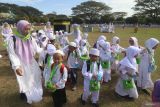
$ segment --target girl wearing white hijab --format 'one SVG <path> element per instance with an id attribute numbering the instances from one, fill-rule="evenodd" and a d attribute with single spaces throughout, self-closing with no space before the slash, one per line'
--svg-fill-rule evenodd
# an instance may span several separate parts
<path id="1" fill-rule="evenodd" d="M 79 46 L 80 44 L 79 48 L 81 55 L 80 59 L 82 59 L 79 61 L 80 67 L 81 69 L 84 61 L 89 59 L 89 51 L 87 47 L 87 41 L 83 39 L 81 40 Z"/>
<path id="2" fill-rule="evenodd" d="M 139 48 L 133 46 L 129 46 L 131 47 L 128 47 L 126 53 L 126 57 L 121 60 L 119 64 L 120 64 L 118 68 L 120 77 L 116 86 L 115 91 L 117 94 L 123 97 L 128 98 L 132 98 L 136 99 L 138 98 L 138 94 L 137 89 L 135 85 L 133 77 L 136 76 L 137 72 L 136 74 L 137 70 L 136 65 L 136 59 L 135 59 L 138 55 L 140 50 L 139 49 Z"/>
<path id="3" fill-rule="evenodd" d="M 101 48 L 100 51 L 100 60 L 104 75 L 103 73 L 103 81 L 105 82 L 109 82 L 107 81 L 111 80 L 111 70 L 110 65 L 111 55 L 110 44 L 111 43 L 107 42 L 103 41 L 105 42 L 100 42 L 99 47 Z"/>
<path id="4" fill-rule="evenodd" d="M 60 44 L 62 48 L 63 48 L 69 44 L 68 33 L 69 32 L 64 32 L 64 33 L 61 38 L 60 40 Z"/>
<path id="5" fill-rule="evenodd" d="M 139 47 L 138 43 L 138 39 L 135 37 L 130 37 L 129 42 L 130 46 L 132 46 Z"/>
<path id="6" fill-rule="evenodd" d="M 75 38 L 73 39 L 77 39 L 78 40 L 78 44 L 82 38 L 82 34 L 83 35 L 80 29 L 80 25 L 76 24 L 73 24 L 72 27 L 73 27 L 73 31 L 70 33 L 67 34 L 70 35 L 71 35 Z"/>
<path id="7" fill-rule="evenodd" d="M 154 52 L 160 42 L 156 39 L 155 38 L 152 38 L 148 39 L 145 43 L 146 50 L 145 51 L 142 55 L 141 60 L 141 62 L 139 66 L 139 70 L 138 85 L 137 83 L 138 87 L 139 87 L 143 89 L 144 89 L 144 93 L 145 91 L 145 89 L 149 88 L 153 88 L 153 83 L 151 79 L 151 75 L 152 71 L 149 70 L 149 68 L 150 64 L 155 65 L 154 56 Z"/>
<path id="8" fill-rule="evenodd" d="M 88 33 L 84 33 L 83 38 L 82 36 L 82 40 L 85 40 L 86 42 L 87 49 L 89 50 L 91 46 L 88 41 Z"/>
<path id="9" fill-rule="evenodd" d="M 41 57 L 44 58 L 40 61 L 44 64 L 44 70 L 43 72 L 44 84 L 45 82 L 44 86 L 46 86 L 46 82 L 49 80 L 50 74 L 51 68 L 50 70 L 52 63 L 53 65 L 53 55 L 56 50 L 55 46 L 52 44 L 48 44 L 47 46 L 47 50 L 45 52 L 47 53 L 43 54 L 45 55 Z"/>
<path id="10" fill-rule="evenodd" d="M 11 36 L 13 35 L 12 29 L 11 29 L 10 25 L 6 22 L 5 22 L 2 27 L 2 32 L 1 33 L 5 39 L 6 39 Z"/>
<path id="11" fill-rule="evenodd" d="M 34 102 L 38 102 L 42 100 L 42 94 L 43 94 L 41 78 L 41 71 L 35 59 L 34 58 L 34 54 L 42 52 L 42 49 L 38 47 L 36 43 L 32 41 L 31 36 L 29 33 L 31 26 L 31 25 L 28 21 L 24 20 L 20 20 L 17 24 L 17 31 L 14 37 L 15 37 L 16 41 L 14 42 L 13 38 L 9 38 L 8 42 L 8 46 L 7 49 L 12 66 L 12 68 L 14 71 L 16 75 L 19 86 L 20 95 L 21 99 L 26 100 L 30 104 Z"/>
<path id="12" fill-rule="evenodd" d="M 119 54 L 120 54 L 126 51 L 125 50 L 125 49 L 120 46 L 119 44 L 120 40 L 119 37 L 115 36 L 112 38 L 111 53 L 112 51 L 111 57 L 112 55 L 111 62 L 111 70 L 113 71 L 117 71 L 117 69 L 119 61 Z"/>
<path id="13" fill-rule="evenodd" d="M 12 30 L 10 26 L 7 22 L 5 22 L 2 27 L 2 29 L 1 33 L 3 37 L 2 40 L 4 41 L 3 46 L 6 47 L 7 47 L 7 41 L 9 38 L 9 36 L 10 38 L 13 34 Z"/>
<path id="14" fill-rule="evenodd" d="M 95 43 L 93 47 L 98 49 L 99 48 L 99 44 L 100 42 L 98 41 L 103 41 L 101 40 L 106 41 L 106 37 L 104 35 L 100 35 Z"/>

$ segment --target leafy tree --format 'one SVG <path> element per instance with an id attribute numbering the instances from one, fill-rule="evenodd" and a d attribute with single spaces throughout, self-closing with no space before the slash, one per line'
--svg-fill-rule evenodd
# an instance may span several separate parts
<path id="1" fill-rule="evenodd" d="M 116 19 L 111 15 L 113 14 L 107 14 L 101 17 L 101 23 L 109 23 L 114 21 Z"/>
<path id="2" fill-rule="evenodd" d="M 148 17 L 155 18 L 155 19 L 159 17 L 160 15 L 160 0 L 135 0 L 136 4 L 134 8 L 132 8 L 140 14 L 144 14 L 143 15 Z"/>
<path id="3" fill-rule="evenodd" d="M 111 14 L 113 15 L 115 19 L 119 18 L 123 18 L 128 15 L 127 14 L 126 12 L 115 12 Z"/>
<path id="4" fill-rule="evenodd" d="M 130 24 L 134 24 L 138 23 L 138 17 L 137 16 L 133 16 L 131 17 L 127 17 L 125 21 L 126 23 Z"/>
<path id="5" fill-rule="evenodd" d="M 72 8 L 73 14 L 75 16 L 77 16 L 83 20 L 85 20 L 86 22 L 90 21 L 88 22 L 92 22 L 96 19 L 100 19 L 100 17 L 104 15 L 109 13 L 111 9 L 111 7 L 107 6 L 105 3 L 93 1 L 86 1 L 88 2 L 84 2 L 79 5 L 76 5 L 78 6 Z"/>

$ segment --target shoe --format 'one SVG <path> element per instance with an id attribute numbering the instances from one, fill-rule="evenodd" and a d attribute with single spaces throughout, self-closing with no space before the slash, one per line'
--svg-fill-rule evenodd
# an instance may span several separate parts
<path id="1" fill-rule="evenodd" d="M 27 101 L 27 98 L 25 93 L 20 93 L 20 99 L 26 101 Z"/>
<path id="2" fill-rule="evenodd" d="M 72 89 L 72 91 L 75 91 L 77 89 L 75 85 Z"/>
<path id="3" fill-rule="evenodd" d="M 92 103 L 93 107 L 99 107 L 99 104 L 97 103 Z"/>
<path id="4" fill-rule="evenodd" d="M 82 106 L 83 105 L 87 104 L 85 103 L 87 102 L 83 100 L 82 97 L 83 94 L 81 94 L 81 98 L 80 98 Z"/>
<path id="5" fill-rule="evenodd" d="M 151 94 L 151 92 L 150 91 L 146 89 L 142 89 L 142 91 L 146 94 L 150 96 Z"/>

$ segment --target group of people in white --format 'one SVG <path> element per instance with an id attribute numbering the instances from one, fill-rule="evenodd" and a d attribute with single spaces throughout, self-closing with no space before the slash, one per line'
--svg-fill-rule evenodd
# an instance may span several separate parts
<path id="1" fill-rule="evenodd" d="M 45 28 L 37 31 L 31 30 L 31 24 L 25 20 L 21 20 L 17 22 L 16 32 L 12 32 L 12 30 L 6 22 L 3 26 L 2 32 L 4 43 L 8 53 L 12 68 L 14 70 L 19 86 L 20 98 L 30 104 L 34 102 L 38 102 L 42 100 L 43 93 L 43 89 L 46 88 L 50 92 L 54 102 L 54 107 L 62 107 L 67 101 L 66 94 L 65 83 L 70 80 L 70 85 L 72 86 L 72 90 L 76 92 L 77 86 L 77 81 L 80 73 L 78 73 L 81 69 L 81 73 L 83 76 L 83 92 L 81 96 L 81 101 L 82 105 L 86 104 L 90 94 L 93 107 L 99 107 L 98 101 L 101 87 L 101 83 L 107 83 L 111 80 L 111 76 L 112 72 L 116 72 L 118 74 L 119 78 L 115 87 L 115 92 L 117 95 L 130 100 L 138 98 L 138 88 L 142 89 L 146 93 L 150 94 L 147 89 L 152 89 L 154 85 L 151 79 L 151 73 L 156 70 L 156 67 L 154 57 L 154 52 L 158 45 L 159 45 L 159 41 L 153 37 L 145 41 L 144 47 L 138 46 L 138 41 L 136 37 L 129 37 L 129 46 L 126 48 L 124 48 L 119 45 L 120 41 L 120 37 L 114 36 L 111 42 L 107 41 L 106 36 L 100 35 L 96 41 L 93 47 L 91 47 L 88 41 L 88 34 L 80 31 L 78 24 L 73 24 L 73 32 L 70 33 L 59 31 L 54 32 L 49 22 L 47 22 Z M 68 38 L 69 34 L 74 36 L 74 41 L 70 42 Z M 160 93 L 157 92 L 153 97 L 155 99 L 160 97 L 157 97 Z M 38 61 L 35 60 L 38 53 Z M 159 90 L 156 87 L 155 90 Z"/>
<path id="2" fill-rule="evenodd" d="M 115 28 L 113 24 L 114 23 L 109 23 L 108 25 L 106 24 L 101 25 L 100 28 L 100 32 L 106 32 L 111 33 L 115 33 Z"/>

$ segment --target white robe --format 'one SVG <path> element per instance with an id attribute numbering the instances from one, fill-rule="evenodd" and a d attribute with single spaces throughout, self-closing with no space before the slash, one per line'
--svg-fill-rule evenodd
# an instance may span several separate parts
<path id="1" fill-rule="evenodd" d="M 129 72 L 133 75 L 134 75 L 136 71 L 135 71 L 132 69 L 122 65 L 119 67 L 120 77 L 117 84 L 116 85 L 115 89 L 116 93 L 117 93 L 122 96 L 125 96 L 129 95 L 129 97 L 136 98 L 134 99 L 138 98 L 138 94 L 137 89 L 135 85 L 134 80 L 125 73 Z M 129 79 L 130 77 L 133 83 L 133 88 L 132 88 L 128 90 L 124 89 L 123 84 L 123 80 Z"/>
<path id="2" fill-rule="evenodd" d="M 82 33 L 79 29 L 75 31 L 74 31 L 67 35 L 73 35 L 75 39 L 79 40 L 77 41 L 79 42 L 82 38 Z"/>
<path id="3" fill-rule="evenodd" d="M 106 52 L 102 50 L 100 52 L 100 60 L 103 61 L 108 61 L 110 65 L 111 53 L 110 51 Z M 109 82 L 107 81 L 111 80 L 111 71 L 110 67 L 107 69 L 103 68 L 103 74 L 104 72 L 103 76 L 103 80 L 106 82 Z"/>
<path id="4" fill-rule="evenodd" d="M 152 73 L 148 72 L 148 68 L 150 60 L 151 60 L 149 55 L 148 52 L 146 52 L 142 54 L 141 57 L 141 61 L 139 65 L 139 74 L 137 83 L 138 87 L 141 87 L 142 89 L 153 88 L 153 84 L 154 85 L 151 79 L 151 74 Z"/>
<path id="5" fill-rule="evenodd" d="M 111 49 L 112 53 L 111 62 L 112 66 L 111 64 L 111 69 L 117 71 L 117 67 L 118 67 L 119 60 L 115 59 L 115 55 L 119 55 L 122 51 L 125 51 L 125 49 L 120 46 L 118 45 L 120 44 L 113 44 L 112 46 L 111 44 Z"/>
<path id="6" fill-rule="evenodd" d="M 87 63 L 85 62 L 82 69 L 82 74 L 84 78 L 84 83 L 83 94 L 82 99 L 86 101 L 87 101 L 87 100 L 90 95 L 91 94 L 92 94 L 92 99 L 91 97 L 92 103 L 97 103 L 99 99 L 99 91 L 91 92 L 90 91 L 89 89 L 90 81 L 92 78 L 93 74 L 96 75 L 94 74 L 99 75 L 101 75 L 103 78 L 103 71 L 101 66 L 100 64 L 99 69 L 98 71 L 98 67 L 96 62 L 92 62 L 93 64 L 93 72 L 89 71 L 87 71 Z"/>
<path id="7" fill-rule="evenodd" d="M 63 47 L 63 52 L 66 54 L 64 55 L 68 57 L 67 63 L 68 67 L 71 68 L 79 68 L 76 66 L 79 66 L 78 62 L 79 60 L 80 55 L 81 56 L 80 50 L 78 48 L 72 53 L 71 52 L 69 56 L 68 56 L 69 48 L 67 45 L 64 49 Z M 77 57 L 75 57 L 75 51 L 77 52 Z"/>
<path id="8" fill-rule="evenodd" d="M 23 72 L 23 76 L 20 76 L 15 73 L 16 75 L 19 86 L 19 89 L 20 93 L 25 93 L 27 98 L 27 103 L 31 104 L 33 102 L 38 102 L 42 100 L 42 94 L 43 94 L 41 78 L 41 71 L 38 64 L 34 58 L 32 59 L 31 64 L 26 64 L 22 61 L 20 59 L 15 52 L 14 47 L 14 45 L 13 38 L 11 38 L 6 42 L 8 42 L 8 46 L 7 49 L 12 66 L 12 68 L 14 71 L 15 72 L 17 68 L 21 68 Z M 35 51 L 34 52 L 40 53 L 42 50 L 42 49 L 38 47 L 36 43 L 33 41 L 32 40 L 33 48 L 31 48 Z"/>
<path id="9" fill-rule="evenodd" d="M 39 66 L 43 66 L 44 64 L 44 68 L 43 75 L 45 85 L 44 83 L 45 87 L 46 86 L 46 82 L 49 80 L 50 74 L 51 66 L 53 63 L 53 56 L 51 56 L 50 63 L 49 67 L 47 63 L 45 63 L 45 60 L 47 53 L 48 52 L 44 51 L 42 52 L 41 53 L 39 57 L 39 61 L 38 62 Z"/>

